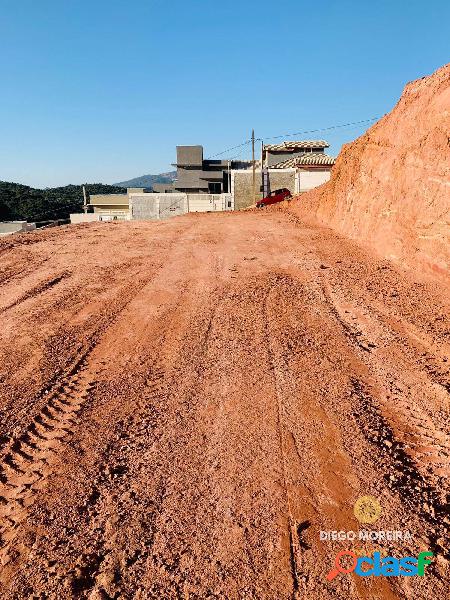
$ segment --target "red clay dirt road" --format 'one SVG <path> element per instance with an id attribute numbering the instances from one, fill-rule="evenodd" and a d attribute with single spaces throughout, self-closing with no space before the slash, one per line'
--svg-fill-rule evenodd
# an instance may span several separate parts
<path id="1" fill-rule="evenodd" d="M 442 282 L 421 281 L 332 232 L 276 211 L 184 216 L 166 222 L 79 225 L 8 238 L 0 243 L 0 437 L 1 598 L 177 599 L 419 599 L 444 598 L 450 571 L 444 555 L 448 544 L 449 407 L 448 296 Z M 331 582 L 325 581 L 337 552 L 344 549 L 407 556 L 428 549 L 436 554 L 424 577 L 361 577 L 341 574 Z M 320 541 L 320 531 L 360 529 L 411 531 L 412 541 L 360 542 Z M 375 525 L 359 525 L 353 513 L 354 501 L 367 493 L 380 499 L 382 515 Z"/>

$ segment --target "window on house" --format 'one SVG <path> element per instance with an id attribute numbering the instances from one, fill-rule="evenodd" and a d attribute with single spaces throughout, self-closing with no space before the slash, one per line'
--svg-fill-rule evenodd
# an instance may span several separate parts
<path id="1" fill-rule="evenodd" d="M 221 192 L 221 183 L 213 182 L 209 182 L 208 185 L 208 190 L 210 194 L 220 194 Z"/>

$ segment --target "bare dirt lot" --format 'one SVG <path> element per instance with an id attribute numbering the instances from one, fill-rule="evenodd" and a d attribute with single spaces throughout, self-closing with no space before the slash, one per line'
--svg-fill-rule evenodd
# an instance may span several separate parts
<path id="1" fill-rule="evenodd" d="M 0 476 L 0 598 L 181 599 L 420 599 L 444 598 L 450 576 L 445 554 L 448 545 L 449 405 L 448 291 L 442 282 L 423 281 L 327 229 L 305 223 L 286 213 L 261 211 L 236 214 L 192 215 L 156 223 L 97 224 L 67 227 L 10 238 L 0 243 L 0 450 L 2 461 Z M 414 557 L 423 549 L 436 554 L 424 577 L 361 577 L 341 574 L 330 583 L 326 579 L 339 549 Z M 320 531 L 364 529 L 410 531 L 411 541 L 320 541 Z M 374 525 L 359 524 L 352 510 L 357 497 L 369 494 L 379 499 L 383 513 Z"/>

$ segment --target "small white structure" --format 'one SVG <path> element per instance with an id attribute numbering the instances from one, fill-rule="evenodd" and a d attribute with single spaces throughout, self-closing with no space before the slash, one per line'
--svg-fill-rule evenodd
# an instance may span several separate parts
<path id="1" fill-rule="evenodd" d="M 125 221 L 131 219 L 131 213 L 128 211 L 125 213 L 116 214 L 118 213 L 111 214 L 110 212 L 103 212 L 99 212 L 91 213 L 76 213 L 70 214 L 70 218 L 71 224 L 75 224 L 95 222 L 106 222 Z"/>
<path id="2" fill-rule="evenodd" d="M 100 220 L 100 215 L 97 213 L 73 213 L 75 214 L 70 214 L 70 220 L 71 224 L 77 224 L 82 223 L 95 222 Z"/>
<path id="3" fill-rule="evenodd" d="M 0 236 L 4 236 L 9 235 L 16 233 L 20 233 L 32 231 L 36 229 L 35 223 L 29 223 L 26 221 L 9 221 L 5 222 L 0 222 Z"/>
<path id="4" fill-rule="evenodd" d="M 298 169 L 295 176 L 295 193 L 306 192 L 327 182 L 330 178 L 331 174 L 330 170 L 322 170 L 318 169 L 314 170 L 306 170 Z"/>

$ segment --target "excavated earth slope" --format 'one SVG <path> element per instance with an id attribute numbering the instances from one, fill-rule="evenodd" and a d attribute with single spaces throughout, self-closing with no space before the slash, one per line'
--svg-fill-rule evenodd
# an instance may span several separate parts
<path id="1" fill-rule="evenodd" d="M 296 207 L 292 207 L 299 215 L 313 214 L 325 223 L 348 236 L 368 243 L 384 257 L 393 259 L 405 266 L 448 275 L 450 258 L 450 64 L 439 69 L 432 75 L 409 83 L 394 109 L 354 142 L 345 146 L 339 155 L 330 181 L 313 192 L 301 196 Z"/>
<path id="2" fill-rule="evenodd" d="M 258 212 L 188 215 L 165 222 L 77 225 L 23 235 L 0 242 L 0 599 L 15 599 L 242 599 L 287 600 L 445 598 L 449 580 L 448 547 L 449 403 L 448 289 L 404 271 L 326 228 L 308 225 L 289 213 Z M 353 574 L 326 580 L 338 551 L 343 549 L 402 557 L 427 549 L 436 554 L 424 577 L 359 577 Z M 401 541 L 321 541 L 320 531 L 362 529 L 409 531 L 413 539 Z M 383 512 L 375 525 L 360 525 L 353 512 L 354 501 L 367 493 L 378 498 Z"/>

